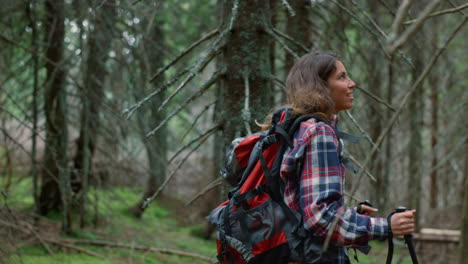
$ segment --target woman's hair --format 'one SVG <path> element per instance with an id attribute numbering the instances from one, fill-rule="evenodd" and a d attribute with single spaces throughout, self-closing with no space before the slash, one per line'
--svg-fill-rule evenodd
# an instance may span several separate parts
<path id="1" fill-rule="evenodd" d="M 338 56 L 332 53 L 324 52 L 317 52 L 313 53 L 309 53 L 301 57 L 293 66 L 288 75 L 286 82 L 286 88 L 288 107 L 292 108 L 293 112 L 298 115 L 307 114 L 311 114 L 328 119 L 331 119 L 334 113 L 334 103 L 331 98 L 330 91 L 327 85 L 327 81 L 330 76 L 336 69 L 335 63 L 339 60 Z M 266 119 L 266 123 L 259 124 L 263 131 L 271 126 L 271 113 Z"/>

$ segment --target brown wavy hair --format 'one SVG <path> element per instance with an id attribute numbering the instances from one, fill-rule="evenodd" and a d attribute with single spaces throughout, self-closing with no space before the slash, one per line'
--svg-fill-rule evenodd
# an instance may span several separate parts
<path id="1" fill-rule="evenodd" d="M 289 72 L 286 82 L 287 103 L 286 107 L 292 108 L 294 113 L 298 115 L 307 114 L 311 114 L 328 119 L 333 117 L 335 106 L 330 94 L 327 82 L 331 74 L 335 72 L 336 68 L 335 63 L 340 60 L 337 55 L 329 52 L 316 52 L 309 53 L 301 57 L 294 65 Z M 272 113 L 266 117 L 266 123 L 260 124 L 261 130 L 267 130 L 271 125 L 271 121 Z"/>

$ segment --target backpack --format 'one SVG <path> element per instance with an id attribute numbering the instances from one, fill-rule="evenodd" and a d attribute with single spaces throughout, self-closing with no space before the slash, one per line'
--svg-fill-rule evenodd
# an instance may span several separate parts
<path id="1" fill-rule="evenodd" d="M 301 214 L 289 208 L 283 200 L 280 172 L 283 156 L 288 148 L 293 148 L 293 140 L 294 134 L 302 122 L 312 118 L 330 125 L 329 121 L 313 115 L 306 115 L 294 116 L 291 108 L 283 108 L 275 111 L 272 118 L 272 124 L 269 130 L 249 135 L 233 140 L 226 152 L 225 167 L 221 172 L 226 181 L 235 187 L 228 194 L 229 199 L 213 210 L 208 217 L 208 221 L 216 226 L 218 259 L 220 263 L 232 264 L 255 263 L 287 263 L 292 260 L 314 263 L 330 260 L 337 255 L 338 248 L 330 246 L 326 252 L 322 252 L 321 244 L 322 238 L 311 236 L 303 227 Z M 335 131 L 337 135 L 354 141 L 353 136 L 341 132 Z M 343 161 L 345 165 L 350 163 Z"/>

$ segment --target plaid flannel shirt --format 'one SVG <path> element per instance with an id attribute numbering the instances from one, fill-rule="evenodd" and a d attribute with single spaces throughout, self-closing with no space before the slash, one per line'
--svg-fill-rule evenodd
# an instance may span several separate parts
<path id="1" fill-rule="evenodd" d="M 284 200 L 289 207 L 302 213 L 303 217 L 304 228 L 311 234 L 325 239 L 336 217 L 338 217 L 337 224 L 334 229 L 331 238 L 330 243 L 341 248 L 340 252 L 333 263 L 348 263 L 347 251 L 344 247 L 359 247 L 365 245 L 372 239 L 385 239 L 388 235 L 388 224 L 386 219 L 371 217 L 359 214 L 352 208 L 344 209 L 345 168 L 340 159 L 339 151 L 343 153 L 343 143 L 340 147 L 339 140 L 330 126 L 322 122 L 318 122 L 314 119 L 310 119 L 301 124 L 294 137 L 294 148 L 285 152 L 281 169 L 281 177 L 284 183 Z M 332 126 L 336 127 L 336 118 L 332 122 Z"/>

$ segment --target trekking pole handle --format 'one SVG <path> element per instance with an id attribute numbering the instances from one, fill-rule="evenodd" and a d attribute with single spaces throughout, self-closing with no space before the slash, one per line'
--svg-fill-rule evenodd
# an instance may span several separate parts
<path id="1" fill-rule="evenodd" d="M 404 235 L 404 239 L 408 247 L 413 264 L 414 263 L 418 264 L 418 260 L 416 255 L 412 240 L 412 234 L 407 234 L 409 235 Z M 395 213 L 401 213 L 407 211 L 407 208 L 403 206 L 399 206 L 395 208 Z"/>
<path id="2" fill-rule="evenodd" d="M 368 200 L 364 200 L 366 201 L 361 202 L 358 204 L 356 212 L 360 214 L 364 214 L 364 211 L 362 209 L 362 205 L 367 205 L 365 206 L 373 207 L 372 203 Z"/>

